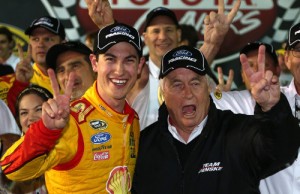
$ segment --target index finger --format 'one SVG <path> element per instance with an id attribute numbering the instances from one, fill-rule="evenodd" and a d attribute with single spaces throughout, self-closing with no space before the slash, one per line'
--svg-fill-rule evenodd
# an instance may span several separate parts
<path id="1" fill-rule="evenodd" d="M 217 68 L 218 76 L 219 84 L 224 84 L 223 72 L 221 67 L 219 67 Z"/>
<path id="2" fill-rule="evenodd" d="M 31 61 L 31 58 L 32 54 L 31 56 L 32 52 L 32 47 L 29 43 L 28 47 L 26 59 L 29 61 Z"/>
<path id="3" fill-rule="evenodd" d="M 60 94 L 59 90 L 59 86 L 57 80 L 53 69 L 49 68 L 47 71 L 48 74 L 50 79 L 51 84 L 53 91 L 53 97 L 55 98 Z"/>
<path id="4" fill-rule="evenodd" d="M 257 61 L 258 65 L 258 71 L 262 73 L 262 74 L 264 78 L 265 68 L 265 53 L 266 47 L 263 45 L 261 45 L 259 46 L 258 55 Z"/>
<path id="5" fill-rule="evenodd" d="M 224 14 L 224 8 L 225 10 L 224 5 L 224 0 L 218 0 L 218 14 Z"/>
<path id="6" fill-rule="evenodd" d="M 234 5 L 234 6 L 230 12 L 229 11 L 228 18 L 228 22 L 230 22 L 231 23 L 236 15 L 239 9 L 241 4 L 241 0 L 237 0 L 237 1 Z"/>
<path id="7" fill-rule="evenodd" d="M 21 62 L 24 58 L 24 52 L 21 45 L 18 43 L 17 42 L 17 46 L 18 54 Z M 29 48 L 29 43 L 28 46 Z"/>
<path id="8" fill-rule="evenodd" d="M 66 85 L 65 92 L 64 90 L 65 95 L 69 96 L 70 98 L 71 96 L 73 87 L 75 80 L 75 75 L 73 72 L 69 74 L 69 77 Z"/>

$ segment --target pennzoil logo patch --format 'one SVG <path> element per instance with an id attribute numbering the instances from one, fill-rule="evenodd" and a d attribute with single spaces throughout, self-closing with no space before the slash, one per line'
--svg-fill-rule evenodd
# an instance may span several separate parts
<path id="1" fill-rule="evenodd" d="M 219 100 L 222 98 L 222 92 L 218 90 L 217 89 L 214 93 L 215 98 Z"/>
<path id="2" fill-rule="evenodd" d="M 92 128 L 96 130 L 103 130 L 107 128 L 108 126 L 108 125 L 105 121 L 101 120 L 91 120 L 90 123 L 89 123 Z"/>

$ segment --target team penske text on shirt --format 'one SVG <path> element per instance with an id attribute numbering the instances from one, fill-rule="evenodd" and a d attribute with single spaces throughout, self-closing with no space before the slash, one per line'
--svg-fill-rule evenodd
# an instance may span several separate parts
<path id="1" fill-rule="evenodd" d="M 206 172 L 221 171 L 223 167 L 219 165 L 222 163 L 220 162 L 215 162 L 211 163 L 207 163 L 203 164 L 202 168 L 198 171 L 198 174 Z"/>

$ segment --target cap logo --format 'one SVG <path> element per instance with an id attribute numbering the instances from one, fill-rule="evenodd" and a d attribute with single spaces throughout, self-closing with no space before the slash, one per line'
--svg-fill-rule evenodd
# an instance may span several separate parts
<path id="1" fill-rule="evenodd" d="M 300 34 L 300 30 L 299 30 L 295 32 L 295 34 L 296 36 L 299 32 Z"/>
<path id="2" fill-rule="evenodd" d="M 40 19 L 35 23 L 34 24 L 35 26 L 40 25 L 46 25 L 52 27 L 54 26 L 51 21 L 50 19 L 46 18 L 42 18 Z"/>
<path id="3" fill-rule="evenodd" d="M 104 37 L 108 38 L 119 35 L 123 35 L 128 37 L 132 39 L 134 39 L 134 36 L 129 33 L 131 32 L 127 27 L 121 26 L 117 26 L 113 28 L 109 31 L 112 32 Z"/>
<path id="4" fill-rule="evenodd" d="M 190 57 L 193 55 L 190 51 L 184 50 L 180 50 L 176 52 L 173 55 L 174 58 L 173 58 L 168 61 L 168 65 L 169 64 L 175 61 L 182 60 L 188 60 L 194 62 L 198 61 L 196 60 L 198 59 Z"/>

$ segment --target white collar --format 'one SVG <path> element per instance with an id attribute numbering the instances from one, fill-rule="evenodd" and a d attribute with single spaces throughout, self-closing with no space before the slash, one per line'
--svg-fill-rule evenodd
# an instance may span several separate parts
<path id="1" fill-rule="evenodd" d="M 160 68 L 156 65 L 155 65 L 153 61 L 149 58 L 149 62 L 148 64 L 150 73 L 154 78 L 159 79 Z"/>
<path id="2" fill-rule="evenodd" d="M 169 115 L 167 119 L 168 125 L 168 129 L 170 133 L 171 133 L 174 138 L 183 143 L 186 144 L 190 143 L 191 141 L 201 134 L 202 131 L 207 121 L 208 116 L 206 116 L 202 122 L 198 125 L 195 128 L 190 135 L 188 140 L 186 143 L 185 141 L 179 134 L 176 128 L 170 124 L 169 119 Z"/>

